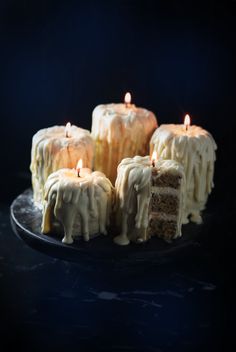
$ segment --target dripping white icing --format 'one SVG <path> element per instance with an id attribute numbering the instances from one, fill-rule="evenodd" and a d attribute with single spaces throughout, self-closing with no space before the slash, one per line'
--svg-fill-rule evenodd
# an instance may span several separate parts
<path id="1" fill-rule="evenodd" d="M 211 192 L 213 186 L 214 163 L 216 158 L 215 151 L 217 148 L 216 144 L 210 133 L 200 127 L 191 125 L 187 132 L 183 125 L 178 125 L 170 124 L 168 125 L 161 125 L 154 133 L 150 142 L 150 156 L 155 149 L 159 158 L 164 159 L 172 159 L 181 163 L 184 167 L 186 178 L 186 190 L 185 194 L 186 198 L 184 216 L 184 223 L 188 223 L 188 216 L 190 215 L 192 221 L 199 223 L 202 221 L 201 216 L 201 210 L 203 210 L 207 201 L 208 196 Z"/>
<path id="2" fill-rule="evenodd" d="M 149 156 L 144 157 L 136 156 L 133 158 L 127 158 L 122 160 L 118 167 L 118 173 L 115 185 L 117 199 L 116 200 L 116 206 L 121 212 L 121 234 L 114 238 L 114 242 L 121 245 L 127 245 L 130 241 L 128 221 L 131 214 L 134 218 L 134 227 L 137 229 L 143 229 L 144 237 L 145 237 L 148 224 L 148 211 L 151 194 L 151 179 L 152 169 L 150 166 L 150 160 Z"/>
<path id="3" fill-rule="evenodd" d="M 69 137 L 67 137 L 66 128 L 65 126 L 56 126 L 40 130 L 33 136 L 32 144 L 30 169 L 32 173 L 32 183 L 34 194 L 34 200 L 38 205 L 42 204 L 43 198 L 43 188 L 48 176 L 55 171 L 66 167 L 71 168 L 75 167 L 80 157 L 83 161 L 83 165 L 90 167 L 92 166 L 93 152 L 93 141 L 89 131 L 77 127 L 73 125 L 70 129 Z"/>
<path id="4" fill-rule="evenodd" d="M 171 173 L 180 175 L 182 180 L 178 193 L 179 205 L 178 214 L 175 218 L 177 225 L 177 232 L 175 238 L 181 235 L 183 199 L 182 192 L 183 189 L 182 182 L 184 182 L 184 174 L 183 167 L 174 161 L 158 161 L 155 168 L 152 167 L 149 156 L 144 157 L 136 156 L 137 157 L 123 159 L 118 168 L 118 174 L 115 185 L 116 193 L 116 206 L 118 210 L 119 219 L 118 220 L 121 224 L 121 231 L 120 235 L 114 238 L 114 242 L 121 245 L 125 245 L 129 244 L 130 240 L 143 241 L 147 240 L 147 230 L 152 214 L 149 214 L 149 208 L 151 193 L 168 193 L 176 195 L 177 191 L 169 187 L 152 187 L 151 182 L 152 174 L 154 169 L 158 171 L 157 178 L 164 173 Z"/>
<path id="5" fill-rule="evenodd" d="M 168 194 L 171 195 L 178 197 L 179 197 L 179 190 L 177 189 L 175 189 L 171 187 L 164 187 L 152 186 L 151 189 L 152 193 L 158 193 L 160 195 Z"/>
<path id="6" fill-rule="evenodd" d="M 109 220 L 111 209 L 113 192 L 114 190 L 110 182 L 102 172 L 94 172 L 92 173 L 90 169 L 84 168 L 80 170 L 80 177 L 78 177 L 76 170 L 70 169 L 61 169 L 51 174 L 48 178 L 45 185 L 45 197 L 43 211 L 42 232 L 46 234 L 55 230 L 54 223 L 55 219 L 63 226 L 64 232 L 63 242 L 68 244 L 73 242 L 73 237 L 82 235 L 85 241 L 88 241 L 91 235 L 98 233 L 107 234 L 106 228 L 109 224 Z"/>
<path id="7" fill-rule="evenodd" d="M 156 116 L 151 112 L 145 109 L 136 107 L 135 105 L 131 104 L 127 107 L 123 104 L 109 104 L 105 105 L 99 105 L 94 109 L 92 119 L 92 135 L 95 141 L 95 157 L 94 168 L 105 173 L 114 185 L 117 173 L 117 166 L 123 158 L 130 157 L 137 155 L 147 155 L 149 152 L 149 141 L 153 132 L 157 126 Z"/>

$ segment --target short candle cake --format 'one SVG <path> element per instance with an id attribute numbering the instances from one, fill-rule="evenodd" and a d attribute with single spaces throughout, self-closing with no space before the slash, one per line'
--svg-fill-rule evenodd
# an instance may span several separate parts
<path id="1" fill-rule="evenodd" d="M 151 162 L 149 156 L 144 157 L 136 156 L 133 158 L 127 158 L 122 160 L 118 167 L 118 174 L 115 185 L 116 191 L 116 205 L 118 213 L 118 220 L 121 224 L 121 233 L 114 238 L 114 242 L 121 245 L 127 245 L 130 241 L 139 242 L 145 241 L 152 236 L 157 236 L 169 240 L 181 236 L 182 217 L 183 209 L 183 193 L 185 178 L 183 167 L 178 162 L 170 160 L 166 161 L 161 160 L 156 162 Z"/>
<path id="2" fill-rule="evenodd" d="M 170 240 L 181 236 L 181 229 L 183 220 L 184 202 L 185 176 L 183 166 L 179 163 L 173 160 L 158 160 L 157 162 L 153 161 L 151 184 L 152 184 L 151 191 L 151 198 L 149 212 L 149 225 L 148 230 L 151 236 L 156 235 L 165 239 L 166 240 Z"/>
<path id="3" fill-rule="evenodd" d="M 51 174 L 46 181 L 44 192 L 44 203 L 43 210 L 42 231 L 44 234 L 53 233 L 63 234 L 62 242 L 69 244 L 73 242 L 73 237 L 82 236 L 85 241 L 89 241 L 90 237 L 96 234 L 107 234 L 106 228 L 109 224 L 113 193 L 113 187 L 110 182 L 102 172 L 93 172 L 87 168 L 82 168 L 77 170 L 73 169 L 61 169 Z"/>

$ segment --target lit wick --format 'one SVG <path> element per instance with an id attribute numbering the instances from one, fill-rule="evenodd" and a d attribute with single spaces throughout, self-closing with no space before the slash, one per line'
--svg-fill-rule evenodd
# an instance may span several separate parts
<path id="1" fill-rule="evenodd" d="M 158 152 L 154 151 L 151 158 L 152 166 L 155 167 L 155 163 L 157 160 L 157 153 Z"/>
<path id="2" fill-rule="evenodd" d="M 80 177 L 80 171 L 83 166 L 83 162 L 82 159 L 80 159 L 77 164 L 76 169 L 77 172 L 77 176 Z"/>
<path id="3" fill-rule="evenodd" d="M 72 137 L 71 136 L 71 132 L 70 134 L 71 130 L 71 124 L 69 121 L 66 125 L 65 130 L 66 138 Z"/>
<path id="4" fill-rule="evenodd" d="M 130 107 L 131 99 L 131 95 L 128 91 L 125 95 L 124 102 L 125 102 L 125 106 L 126 108 Z"/>
<path id="5" fill-rule="evenodd" d="M 184 122 L 185 130 L 188 131 L 190 124 L 190 117 L 187 113 L 185 116 Z"/>

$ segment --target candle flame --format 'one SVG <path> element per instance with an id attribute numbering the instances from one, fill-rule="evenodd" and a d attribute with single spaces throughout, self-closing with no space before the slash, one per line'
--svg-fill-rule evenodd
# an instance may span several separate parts
<path id="1" fill-rule="evenodd" d="M 71 132 L 70 134 L 71 130 L 71 124 L 69 121 L 66 125 L 65 129 L 65 133 L 67 138 L 71 137 Z"/>
<path id="2" fill-rule="evenodd" d="M 157 152 L 155 151 L 154 150 L 152 154 L 151 161 L 154 168 L 155 165 L 156 160 L 157 162 Z"/>
<path id="3" fill-rule="evenodd" d="M 184 123 L 186 130 L 187 131 L 190 125 L 191 120 L 190 122 L 190 117 L 187 113 L 185 116 Z"/>
<path id="4" fill-rule="evenodd" d="M 125 95 L 124 102 L 125 100 L 125 104 L 130 104 L 131 102 L 131 95 L 128 91 Z"/>
<path id="5" fill-rule="evenodd" d="M 83 166 L 83 160 L 81 159 L 80 158 L 77 164 L 76 169 L 79 173 L 80 170 Z"/>

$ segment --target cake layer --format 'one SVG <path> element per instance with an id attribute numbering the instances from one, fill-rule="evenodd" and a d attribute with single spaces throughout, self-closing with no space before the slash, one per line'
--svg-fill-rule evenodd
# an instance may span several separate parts
<path id="1" fill-rule="evenodd" d="M 165 194 L 169 194 L 173 196 L 179 197 L 180 195 L 180 191 L 177 189 L 170 187 L 161 187 L 153 186 L 151 187 L 151 191 L 152 193 Z"/>
<path id="2" fill-rule="evenodd" d="M 159 158 L 175 160 L 183 166 L 185 173 L 186 183 L 185 181 L 184 201 L 183 222 L 187 224 L 189 215 L 193 222 L 201 222 L 201 210 L 203 210 L 207 201 L 208 196 L 211 192 L 213 185 L 214 164 L 216 157 L 215 152 L 217 147 L 215 142 L 210 133 L 198 126 L 190 125 L 187 132 L 183 125 L 169 124 L 168 125 L 162 124 L 154 133 L 150 142 L 150 155 L 155 151 Z"/>
<path id="3" fill-rule="evenodd" d="M 153 217 L 149 220 L 149 224 L 148 233 L 152 236 L 158 236 L 158 237 L 166 239 L 166 240 L 170 240 L 178 236 L 178 228 L 177 223 L 176 221 L 163 219 Z"/>
<path id="4" fill-rule="evenodd" d="M 176 222 L 178 220 L 178 216 L 177 215 L 167 214 L 165 212 L 161 212 L 155 213 L 153 212 L 149 214 L 149 222 L 152 218 L 156 219 L 168 221 L 174 221 Z"/>
<path id="5" fill-rule="evenodd" d="M 158 174 L 158 170 L 157 173 L 157 177 L 155 177 L 155 174 L 153 175 L 152 180 L 152 186 L 163 187 L 172 187 L 176 189 L 179 189 L 181 185 L 181 181 L 182 177 L 179 175 L 172 174 L 168 173 L 162 173 L 159 177 Z"/>
<path id="6" fill-rule="evenodd" d="M 179 204 L 180 202 L 179 197 L 166 193 L 153 193 L 151 194 L 150 207 L 150 211 L 153 212 L 164 212 L 168 214 L 175 215 L 177 215 L 179 210 Z"/>

